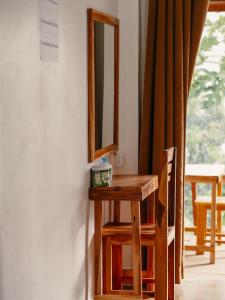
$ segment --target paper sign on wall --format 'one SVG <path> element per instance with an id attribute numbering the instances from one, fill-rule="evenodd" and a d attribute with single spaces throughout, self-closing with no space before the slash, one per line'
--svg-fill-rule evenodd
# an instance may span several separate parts
<path id="1" fill-rule="evenodd" d="M 59 35 L 58 14 L 59 0 L 40 0 L 40 56 L 41 60 L 57 62 L 59 59 Z"/>

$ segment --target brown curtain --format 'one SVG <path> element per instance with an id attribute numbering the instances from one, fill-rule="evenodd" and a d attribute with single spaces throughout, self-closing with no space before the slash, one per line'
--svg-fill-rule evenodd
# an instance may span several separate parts
<path id="1" fill-rule="evenodd" d="M 162 150 L 173 145 L 177 147 L 177 189 L 176 218 L 176 283 L 180 283 L 182 275 L 183 228 L 183 195 L 184 173 L 185 141 L 186 107 L 196 57 L 203 28 L 208 8 L 209 0 L 149 0 L 149 9 L 145 75 L 143 107 L 140 143 L 140 155 L 139 168 L 140 174 L 158 174 L 160 169 Z"/>

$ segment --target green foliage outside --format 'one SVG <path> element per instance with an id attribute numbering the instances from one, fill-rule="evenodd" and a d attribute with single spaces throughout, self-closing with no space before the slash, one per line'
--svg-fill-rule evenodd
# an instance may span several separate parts
<path id="1" fill-rule="evenodd" d="M 186 164 L 211 164 L 216 163 L 225 165 L 225 13 L 208 13 L 207 19 L 198 55 L 189 98 L 187 116 L 186 156 Z M 191 197 L 190 187 L 187 185 L 185 188 L 185 211 L 186 223 L 192 222 Z M 210 188 L 203 184 L 199 189 L 199 193 L 210 194 Z"/>

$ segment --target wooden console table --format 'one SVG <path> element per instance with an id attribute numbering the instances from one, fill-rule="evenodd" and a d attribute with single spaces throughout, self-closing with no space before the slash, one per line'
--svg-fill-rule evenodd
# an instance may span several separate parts
<path id="1" fill-rule="evenodd" d="M 133 256 L 134 284 L 134 290 L 139 294 L 142 289 L 141 284 L 141 260 L 140 227 L 141 223 L 140 218 L 140 203 L 158 189 L 158 176 L 153 175 L 151 176 L 125 175 L 114 175 L 111 187 L 91 187 L 89 191 L 89 199 L 94 201 L 94 213 L 95 233 L 94 238 L 95 246 L 94 244 L 95 286 L 95 291 L 96 299 L 101 299 L 101 295 L 103 294 L 102 287 L 102 233 L 101 235 L 102 227 L 102 201 L 114 201 L 114 216 L 119 215 L 120 213 L 120 201 L 130 201 L 131 203 L 132 224 L 133 232 L 133 243 L 132 248 Z M 118 295 L 113 299 L 119 299 Z M 105 299 L 103 295 L 103 299 Z"/>

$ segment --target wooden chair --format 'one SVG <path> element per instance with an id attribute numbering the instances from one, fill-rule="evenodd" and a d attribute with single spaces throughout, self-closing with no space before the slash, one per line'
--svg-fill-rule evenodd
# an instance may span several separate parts
<path id="1" fill-rule="evenodd" d="M 193 224 L 194 226 L 189 227 L 185 227 L 185 232 L 193 232 L 196 236 L 197 217 L 197 208 L 196 204 L 197 194 L 197 183 L 195 182 L 191 182 L 191 195 L 192 203 L 191 201 L 193 216 Z M 220 209 L 216 211 L 217 229 L 217 233 L 222 233 L 222 214 Z M 222 183 L 221 181 L 218 185 L 217 190 L 217 194 L 220 198 L 222 195 Z M 218 239 L 218 245 L 222 244 L 219 241 L 221 240 L 221 236 L 219 234 Z M 224 179 L 223 180 L 224 182 Z M 198 197 L 199 199 L 199 196 Z"/>
<path id="2" fill-rule="evenodd" d="M 141 235 L 141 245 L 148 247 L 149 252 L 147 265 L 148 265 L 147 271 L 142 271 L 141 286 L 147 285 L 148 289 L 154 283 L 155 291 L 142 291 L 142 298 L 154 296 L 156 300 L 174 300 L 174 266 L 175 236 L 175 214 L 176 192 L 176 148 L 171 148 L 163 152 L 162 167 L 159 179 L 160 184 L 159 189 L 156 193 L 155 206 L 151 201 L 155 199 L 149 199 L 148 206 L 154 208 L 155 212 L 152 223 L 144 224 L 140 227 Z M 121 256 L 120 250 L 123 245 L 131 245 L 133 240 L 131 224 L 115 222 L 106 224 L 102 229 L 103 243 L 103 280 L 104 290 L 107 295 L 114 294 L 120 295 L 127 294 L 133 295 L 133 291 L 122 291 L 123 280 L 127 283 L 132 283 L 132 279 L 137 275 L 129 271 L 125 272 L 126 276 L 123 276 L 121 257 L 118 259 L 118 249 Z M 155 249 L 154 254 L 155 258 L 154 269 L 154 276 L 151 276 L 152 257 L 151 252 L 152 246 Z M 121 291 L 114 291 L 114 280 L 117 276 L 117 279 L 116 288 Z M 139 253 L 133 259 L 140 260 Z M 115 256 L 117 261 L 114 260 Z"/>
<path id="3" fill-rule="evenodd" d="M 222 212 L 224 209 L 224 197 L 221 197 L 222 193 L 222 183 L 224 182 L 224 178 L 220 176 L 222 175 L 209 174 L 209 177 L 204 177 L 199 176 L 198 181 L 191 182 L 192 188 L 192 203 L 193 213 L 194 227 L 186 227 L 185 230 L 187 232 L 193 232 L 196 236 L 196 241 L 195 245 L 186 245 L 184 250 L 191 251 L 196 251 L 196 255 L 202 255 L 206 251 L 210 251 L 210 263 L 213 264 L 215 263 L 215 244 L 219 245 L 223 244 L 222 237 L 225 237 L 225 234 L 222 233 Z M 210 183 L 212 186 L 212 195 L 208 197 L 206 196 L 201 196 L 197 195 L 197 183 Z M 207 228 L 207 211 L 210 210 L 211 214 L 211 222 L 210 227 Z M 207 236 L 211 238 L 206 240 Z"/>
<path id="4" fill-rule="evenodd" d="M 197 245 L 204 245 L 210 241 L 206 239 L 208 235 L 210 235 L 211 228 L 207 228 L 207 211 L 212 209 L 211 208 L 211 197 L 203 196 L 198 196 L 195 202 L 196 204 L 197 224 L 196 228 L 197 234 Z M 216 237 L 215 242 L 218 244 L 225 244 L 225 241 L 221 239 L 223 238 L 221 237 L 225 237 L 225 235 L 222 231 L 222 222 L 221 215 L 224 210 L 225 212 L 225 197 L 216 197 L 216 206 L 217 218 L 216 233 Z M 205 252 L 200 250 L 196 253 L 200 255 L 204 253 Z"/>

